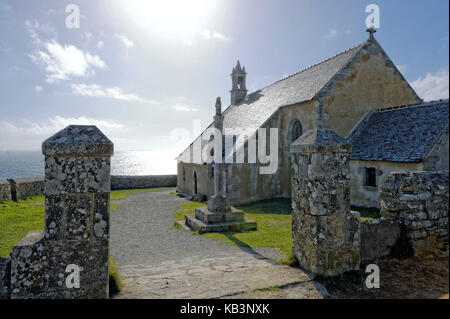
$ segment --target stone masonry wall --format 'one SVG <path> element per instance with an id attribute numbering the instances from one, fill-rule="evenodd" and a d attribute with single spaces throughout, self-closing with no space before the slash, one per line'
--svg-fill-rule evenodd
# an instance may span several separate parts
<path id="1" fill-rule="evenodd" d="M 36 178 L 26 178 L 16 179 L 0 180 L 0 199 L 4 198 L 12 200 L 33 196 L 42 195 L 44 194 L 44 177 L 38 177 Z M 111 176 L 111 189 L 132 189 L 147 188 L 170 187 L 177 187 L 177 175 L 159 175 L 137 176 L 121 176 L 117 175 L 115 176 Z"/>
<path id="2" fill-rule="evenodd" d="M 11 199 L 17 201 L 17 199 L 31 196 L 42 195 L 44 191 L 44 177 L 39 177 L 37 178 L 33 178 L 11 179 L 7 179 L 11 187 Z"/>
<path id="3" fill-rule="evenodd" d="M 449 174 L 447 170 L 446 172 L 419 172 L 391 173 L 381 187 L 380 200 L 381 198 L 381 213 L 383 217 L 397 220 L 404 229 L 413 249 L 415 254 L 432 250 L 443 245 L 448 246 L 448 223 L 449 189 Z"/>
<path id="4" fill-rule="evenodd" d="M 9 182 L 6 180 L 0 180 L 0 199 L 11 199 L 11 188 Z"/>
<path id="5" fill-rule="evenodd" d="M 177 187 L 177 175 L 150 175 L 148 176 L 111 176 L 111 189 L 128 189 L 145 188 L 168 187 Z"/>

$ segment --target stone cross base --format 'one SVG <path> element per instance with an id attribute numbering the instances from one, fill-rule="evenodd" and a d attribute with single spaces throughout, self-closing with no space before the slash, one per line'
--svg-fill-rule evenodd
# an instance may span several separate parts
<path id="1" fill-rule="evenodd" d="M 208 206 L 196 208 L 194 215 L 185 215 L 185 222 L 183 226 L 189 226 L 193 231 L 197 231 L 201 233 L 208 232 L 213 232 L 234 231 L 238 232 L 256 230 L 257 226 L 256 222 L 245 219 L 244 212 L 231 206 L 229 201 L 226 196 L 221 195 L 217 196 L 212 196 L 208 202 Z"/>
<path id="2" fill-rule="evenodd" d="M 230 208 L 229 212 L 223 213 L 218 213 L 212 212 L 206 207 L 200 207 L 195 209 L 195 215 L 185 215 L 185 224 L 193 230 L 201 233 L 208 232 L 213 232 L 234 231 L 238 232 L 256 230 L 257 226 L 256 222 L 249 220 L 244 217 L 244 212 L 233 207 Z"/>

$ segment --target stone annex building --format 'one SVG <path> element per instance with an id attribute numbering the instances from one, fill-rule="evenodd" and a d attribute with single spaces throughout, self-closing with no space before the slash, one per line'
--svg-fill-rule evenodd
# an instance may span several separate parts
<path id="1" fill-rule="evenodd" d="M 227 164 L 227 194 L 232 204 L 245 203 L 277 197 L 290 198 L 291 194 L 290 145 L 305 131 L 321 127 L 333 130 L 353 144 L 353 150 L 350 156 L 351 184 L 351 202 L 356 206 L 379 207 L 379 186 L 392 171 L 448 170 L 449 164 L 448 118 L 449 102 L 445 100 L 424 103 L 398 70 L 370 31 L 370 36 L 365 42 L 335 56 L 247 95 L 245 70 L 238 62 L 232 73 L 231 105 L 222 113 L 224 128 L 242 128 L 246 137 L 255 134 L 259 128 L 278 128 L 278 168 L 274 174 L 259 174 L 259 164 L 248 163 L 246 150 L 244 163 Z M 179 192 L 190 195 L 197 194 L 210 198 L 214 189 L 213 169 L 200 154 L 196 159 L 194 145 L 199 142 L 202 147 L 208 143 L 200 136 L 177 157 L 178 165 L 177 187 Z M 246 148 L 247 144 L 235 146 Z"/>

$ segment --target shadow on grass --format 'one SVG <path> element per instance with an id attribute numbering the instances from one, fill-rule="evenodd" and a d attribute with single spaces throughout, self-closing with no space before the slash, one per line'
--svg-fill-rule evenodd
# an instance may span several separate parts
<path id="1" fill-rule="evenodd" d="M 243 210 L 246 214 L 271 214 L 286 215 L 290 215 L 292 211 L 291 204 L 291 199 L 269 199 L 271 200 L 266 200 L 253 203 L 236 206 L 236 208 Z"/>
<path id="2" fill-rule="evenodd" d="M 233 232 L 224 232 L 223 234 L 238 247 L 243 251 L 251 254 L 258 258 L 267 258 L 256 251 L 250 246 L 244 242 L 235 237 Z"/>

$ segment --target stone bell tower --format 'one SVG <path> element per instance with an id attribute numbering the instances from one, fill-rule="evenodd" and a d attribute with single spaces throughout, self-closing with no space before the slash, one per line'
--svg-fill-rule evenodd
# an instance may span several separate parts
<path id="1" fill-rule="evenodd" d="M 247 73 L 245 71 L 245 67 L 241 68 L 241 66 L 239 61 L 238 59 L 237 64 L 233 69 L 231 74 L 232 80 L 232 88 L 230 92 L 231 94 L 231 105 L 236 105 L 244 101 L 245 98 L 247 94 L 246 83 L 246 77 Z"/>

